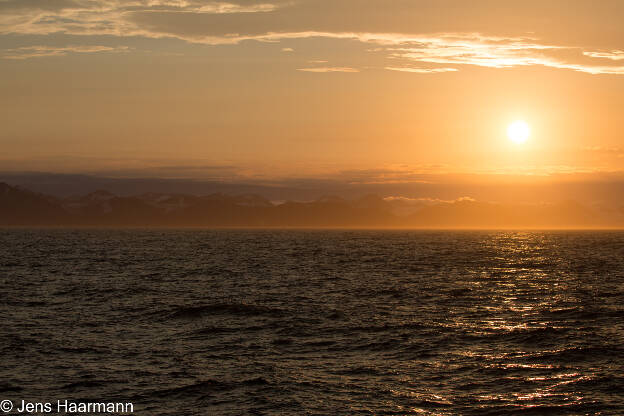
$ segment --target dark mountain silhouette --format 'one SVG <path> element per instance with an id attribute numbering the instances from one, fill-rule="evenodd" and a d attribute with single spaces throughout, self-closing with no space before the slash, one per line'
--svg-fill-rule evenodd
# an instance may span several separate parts
<path id="1" fill-rule="evenodd" d="M 617 206 L 598 206 L 590 208 L 573 201 L 552 204 L 530 205 L 488 203 L 471 200 L 415 202 L 409 210 L 404 200 L 369 195 L 349 200 L 336 196 L 328 196 L 307 202 L 288 201 L 277 205 L 259 195 L 229 195 L 220 193 L 202 196 L 179 194 L 148 193 L 136 196 L 121 196 L 102 190 L 79 196 L 56 198 L 0 183 L 0 226 L 157 226 L 180 227 L 194 226 L 213 227 L 350 227 L 445 228 L 618 228 L 624 227 L 624 208 Z"/>
<path id="2" fill-rule="evenodd" d="M 10 186 L 5 183 L 0 183 L 0 225 L 58 225 L 68 223 L 70 219 L 68 214 L 63 208 L 60 201 L 54 198 L 22 189 Z"/>

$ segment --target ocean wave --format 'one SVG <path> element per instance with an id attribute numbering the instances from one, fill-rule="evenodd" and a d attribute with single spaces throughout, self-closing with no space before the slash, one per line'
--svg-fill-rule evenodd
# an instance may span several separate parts
<path id="1" fill-rule="evenodd" d="M 192 319 L 197 319 L 204 316 L 217 315 L 250 316 L 282 316 L 286 313 L 282 309 L 250 304 L 240 303 L 214 303 L 205 305 L 181 306 L 177 307 L 172 311 L 168 313 L 168 318 L 185 320 Z"/>

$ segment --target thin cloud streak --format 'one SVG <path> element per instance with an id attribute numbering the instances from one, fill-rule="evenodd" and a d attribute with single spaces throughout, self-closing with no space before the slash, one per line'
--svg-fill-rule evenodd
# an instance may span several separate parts
<path id="1" fill-rule="evenodd" d="M 599 58 L 613 60 L 613 61 L 624 60 L 624 51 L 617 50 L 613 50 L 615 51 L 607 52 L 589 51 L 583 52 L 583 55 L 594 58 Z"/>
<path id="2" fill-rule="evenodd" d="M 459 70 L 455 68 L 424 68 L 402 67 L 386 67 L 385 69 L 393 71 L 405 72 L 425 74 L 441 73 L 446 72 L 455 72 Z"/>
<path id="3" fill-rule="evenodd" d="M 624 67 L 620 67 L 588 65 L 566 62 L 547 56 L 546 52 L 561 50 L 573 50 L 577 48 L 536 43 L 524 38 L 491 38 L 479 36 L 468 36 L 462 39 L 460 34 L 443 36 L 436 38 L 405 43 L 414 43 L 414 47 L 390 48 L 391 56 L 411 61 L 433 64 L 442 64 L 467 65 L 499 69 L 528 66 L 542 66 L 560 69 L 566 69 L 593 74 L 624 74 Z"/>
<path id="4" fill-rule="evenodd" d="M 348 67 L 320 67 L 316 68 L 298 68 L 297 71 L 308 72 L 323 73 L 338 72 L 351 73 L 355 73 L 360 72 L 359 70 L 354 68 Z"/>
<path id="5" fill-rule="evenodd" d="M 413 198 L 402 196 L 390 196 L 383 198 L 385 201 L 392 202 L 399 202 L 404 203 L 410 205 L 420 205 L 424 204 L 428 205 L 445 204 L 450 204 L 460 202 L 476 202 L 476 199 L 468 196 L 464 196 L 453 199 L 448 200 L 436 198 L 427 197 Z"/>
<path id="6" fill-rule="evenodd" d="M 1 57 L 5 59 L 22 60 L 31 58 L 57 56 L 65 56 L 69 53 L 87 53 L 110 52 L 116 53 L 123 52 L 127 52 L 131 49 L 126 46 L 111 47 L 107 46 L 88 46 L 83 46 L 52 47 L 48 46 L 31 46 L 12 49 L 6 49 Z"/>

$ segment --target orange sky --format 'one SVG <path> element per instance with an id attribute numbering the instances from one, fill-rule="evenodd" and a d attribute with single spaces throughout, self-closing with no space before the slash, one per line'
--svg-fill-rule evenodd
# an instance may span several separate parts
<path id="1" fill-rule="evenodd" d="M 0 0 L 0 145 L 0 171 L 38 171 L 138 175 L 197 176 L 221 167 L 235 171 L 237 177 L 318 177 L 344 171 L 388 169 L 405 179 L 416 173 L 504 173 L 539 174 L 620 171 L 624 160 L 624 24 L 624 2 L 617 0 L 486 1 L 444 0 L 284 0 L 215 2 L 191 0 Z M 519 118 L 530 124 L 532 135 L 523 146 L 508 141 L 506 127 Z"/>

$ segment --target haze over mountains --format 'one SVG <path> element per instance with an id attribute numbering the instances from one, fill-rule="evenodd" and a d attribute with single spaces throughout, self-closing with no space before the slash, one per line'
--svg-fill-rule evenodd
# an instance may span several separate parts
<path id="1" fill-rule="evenodd" d="M 42 194 L 0 182 L 0 226 L 102 226 L 121 227 L 130 226 L 153 227 L 345 227 L 428 228 L 624 228 L 624 206 L 586 206 L 573 201 L 544 204 L 508 204 L 479 202 L 467 197 L 451 201 L 389 197 L 383 198 L 377 195 L 368 195 L 348 200 L 337 196 L 325 196 L 312 201 L 289 201 L 277 203 L 259 195 L 247 194 L 230 195 L 218 193 L 201 196 L 177 193 L 145 193 L 133 196 L 120 196 L 102 189 L 81 196 L 59 197 Z"/>

